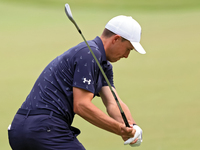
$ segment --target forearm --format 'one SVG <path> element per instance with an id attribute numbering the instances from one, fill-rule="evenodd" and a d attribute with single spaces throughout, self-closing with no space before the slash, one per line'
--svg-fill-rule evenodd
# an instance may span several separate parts
<path id="1" fill-rule="evenodd" d="M 121 113 L 117 104 L 110 90 L 110 89 L 107 88 L 109 87 L 103 87 L 100 93 L 101 96 L 105 106 L 106 106 L 107 110 L 107 111 L 109 115 L 110 116 L 119 122 L 124 123 L 123 119 L 121 115 Z M 125 103 L 123 103 L 117 94 L 116 90 L 113 87 L 113 90 L 115 93 L 124 113 L 125 114 L 127 119 L 129 123 L 130 124 L 134 124 L 135 122 L 132 117 L 131 113 L 129 109 Z"/>
<path id="2" fill-rule="evenodd" d="M 120 124 L 122 127 L 122 124 L 118 122 L 104 113 L 91 102 L 92 98 L 93 98 L 93 94 L 91 93 L 78 88 L 73 88 L 74 96 L 74 112 L 89 122 L 103 129 L 119 135 L 120 135 Z"/>
<path id="3" fill-rule="evenodd" d="M 111 117 L 119 122 L 124 123 L 124 121 L 121 115 L 121 113 L 117 105 L 118 104 L 111 104 L 107 107 L 107 111 L 110 117 Z M 135 124 L 135 123 L 134 119 L 133 119 L 130 111 L 126 104 L 125 104 L 122 102 L 120 102 L 120 104 L 122 108 L 122 110 L 123 110 L 126 117 L 130 125 Z"/>
<path id="4" fill-rule="evenodd" d="M 83 118 L 84 119 L 96 126 L 103 129 L 116 134 L 119 135 L 120 133 L 120 123 L 119 123 L 115 120 L 107 115 L 94 105 L 93 103 L 89 102 L 88 103 L 80 104 L 79 105 L 77 108 L 79 109 L 77 111 L 76 109 L 76 114 L 77 114 Z"/>

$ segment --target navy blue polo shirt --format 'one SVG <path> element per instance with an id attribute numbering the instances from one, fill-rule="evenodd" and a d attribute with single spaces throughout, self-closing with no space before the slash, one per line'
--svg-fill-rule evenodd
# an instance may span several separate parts
<path id="1" fill-rule="evenodd" d="M 73 105 L 73 87 L 77 87 L 88 91 L 94 94 L 94 96 L 97 96 L 103 86 L 106 86 L 107 84 L 104 78 L 101 73 L 99 68 L 87 46 L 87 45 L 83 42 L 65 52 L 61 55 L 56 58 L 51 62 L 48 65 L 43 71 L 35 83 L 30 93 L 27 97 L 25 101 L 20 108 L 27 109 L 44 109 L 51 110 L 66 117 L 70 126 L 74 118 Z M 114 86 L 113 80 L 113 76 L 112 65 L 107 61 L 103 44 L 100 38 L 98 36 L 94 40 L 88 41 L 88 43 L 106 74 L 112 86 Z"/>

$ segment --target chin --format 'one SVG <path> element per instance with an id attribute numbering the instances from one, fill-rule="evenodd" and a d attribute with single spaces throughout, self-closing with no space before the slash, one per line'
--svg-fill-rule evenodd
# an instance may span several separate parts
<path id="1" fill-rule="evenodd" d="M 119 59 L 117 60 L 112 61 L 112 62 L 116 62 L 120 60 Z"/>
<path id="2" fill-rule="evenodd" d="M 113 60 L 107 60 L 112 63 L 112 62 L 116 62 Z"/>
<path id="3" fill-rule="evenodd" d="M 117 59 L 107 60 L 112 63 L 116 62 L 120 60 L 120 58 Z"/>

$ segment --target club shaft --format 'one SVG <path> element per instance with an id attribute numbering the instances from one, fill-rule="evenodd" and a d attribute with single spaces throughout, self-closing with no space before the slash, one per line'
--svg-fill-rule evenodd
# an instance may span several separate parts
<path id="1" fill-rule="evenodd" d="M 111 85 L 105 73 L 97 59 L 91 48 L 83 35 L 80 29 L 78 28 L 77 28 L 79 32 L 84 40 L 91 53 L 97 64 L 100 70 L 108 85 L 117 104 L 119 108 L 123 119 L 126 126 L 126 127 L 130 127 L 130 126 L 123 110 L 115 93 L 113 90 Z"/>

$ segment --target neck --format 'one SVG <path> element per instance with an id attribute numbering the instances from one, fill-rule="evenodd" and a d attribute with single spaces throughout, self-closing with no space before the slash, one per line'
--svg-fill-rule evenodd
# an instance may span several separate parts
<path id="1" fill-rule="evenodd" d="M 105 51 L 107 57 L 107 53 L 110 41 L 109 38 L 106 38 L 102 36 L 101 35 L 100 40 L 101 38 Z"/>

